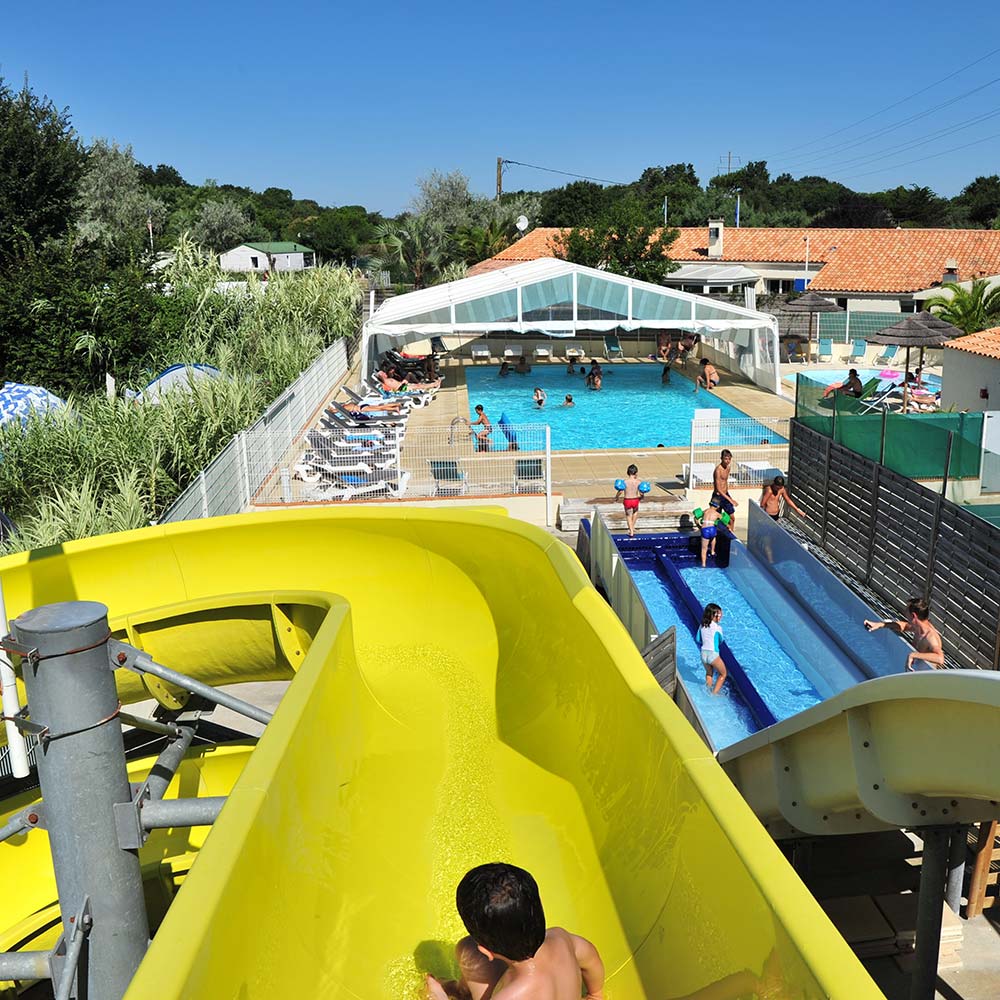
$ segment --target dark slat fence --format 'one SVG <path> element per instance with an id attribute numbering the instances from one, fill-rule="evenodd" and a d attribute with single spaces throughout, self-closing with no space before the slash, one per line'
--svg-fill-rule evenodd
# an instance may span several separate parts
<path id="1" fill-rule="evenodd" d="M 818 544 L 851 575 L 892 606 L 901 610 L 910 596 L 925 596 L 931 603 L 931 619 L 941 632 L 947 655 L 961 667 L 998 669 L 1000 614 L 1000 530 L 929 489 L 837 443 L 800 422 L 792 420 L 789 471 L 793 494 L 810 516 L 796 522 L 800 530 Z"/>

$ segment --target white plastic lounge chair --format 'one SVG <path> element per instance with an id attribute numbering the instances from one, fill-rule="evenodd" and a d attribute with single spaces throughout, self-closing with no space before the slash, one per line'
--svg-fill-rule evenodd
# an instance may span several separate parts
<path id="1" fill-rule="evenodd" d="M 873 363 L 877 365 L 886 365 L 893 361 L 898 349 L 898 345 L 888 345 L 880 355 L 873 359 Z"/>
<path id="2" fill-rule="evenodd" d="M 543 358 L 547 360 L 551 359 L 552 353 L 550 346 L 547 344 L 536 344 L 533 351 L 533 355 L 535 359 L 541 359 Z"/>
<path id="3" fill-rule="evenodd" d="M 404 397 L 388 400 L 383 396 L 371 393 L 366 395 L 358 392 L 345 385 L 341 387 L 351 402 L 363 406 L 376 406 L 390 402 L 401 403 L 403 408 L 399 413 L 408 413 L 414 406 L 424 405 L 416 399 L 408 399 Z"/>
<path id="4" fill-rule="evenodd" d="M 833 357 L 832 338 L 820 338 L 818 345 L 818 353 L 817 358 L 818 362 L 831 361 Z"/>
<path id="5" fill-rule="evenodd" d="M 688 463 L 684 463 L 682 469 L 682 479 L 689 484 L 691 488 L 696 488 L 700 485 L 711 484 L 713 483 L 715 464 L 710 462 L 696 462 L 692 467 Z"/>
<path id="6" fill-rule="evenodd" d="M 850 363 L 857 363 L 863 361 L 865 357 L 867 348 L 867 343 L 862 339 L 853 339 L 852 348 L 848 361 Z"/>
<path id="7" fill-rule="evenodd" d="M 428 462 L 434 482 L 436 496 L 455 496 L 464 495 L 467 491 L 467 482 L 466 473 L 457 460 L 441 460 L 429 459 Z"/>
<path id="8" fill-rule="evenodd" d="M 515 459 L 513 492 L 517 494 L 522 493 L 540 493 L 545 491 L 545 480 L 543 460 L 539 458 Z"/>
<path id="9" fill-rule="evenodd" d="M 347 410 L 342 404 L 332 400 L 325 413 L 330 416 L 336 416 L 344 422 L 358 428 L 363 428 L 373 425 L 405 425 L 408 419 L 408 415 L 391 413 L 375 413 L 369 414 L 359 413 Z"/>
<path id="10" fill-rule="evenodd" d="M 868 413 L 874 410 L 889 406 L 891 401 L 891 397 L 898 391 L 896 385 L 892 385 L 880 393 L 875 394 L 866 400 L 862 401 L 858 411 L 860 413 Z"/>
<path id="11" fill-rule="evenodd" d="M 618 336 L 613 334 L 607 334 L 604 336 L 605 356 L 609 359 L 623 357 L 623 351 Z"/>
<path id="12" fill-rule="evenodd" d="M 568 346 L 565 351 L 565 356 L 567 360 L 572 359 L 577 359 L 581 360 L 586 356 L 584 350 L 579 347 L 570 347 Z"/>
<path id="13" fill-rule="evenodd" d="M 314 494 L 317 499 L 335 499 L 346 502 L 356 497 L 380 494 L 394 498 L 399 498 L 404 494 L 410 475 L 407 471 L 398 476 L 375 473 L 369 476 L 363 473 L 336 473 L 331 476 L 332 486 L 322 487 Z"/>
<path id="14" fill-rule="evenodd" d="M 490 362 L 492 358 L 490 347 L 484 342 L 474 343 L 471 347 L 471 355 L 473 362 L 482 361 Z"/>
<path id="15" fill-rule="evenodd" d="M 504 353 L 504 358 L 519 358 L 523 356 L 523 346 L 520 344 L 509 344 L 505 346 Z"/>

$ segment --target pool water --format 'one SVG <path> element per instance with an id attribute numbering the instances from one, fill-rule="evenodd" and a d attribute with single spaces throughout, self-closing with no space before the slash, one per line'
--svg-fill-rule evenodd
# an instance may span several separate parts
<path id="1" fill-rule="evenodd" d="M 758 728 L 749 709 L 739 696 L 731 682 L 725 684 L 718 695 L 710 694 L 705 685 L 705 673 L 700 656 L 700 650 L 692 631 L 689 614 L 680 609 L 680 601 L 674 597 L 672 588 L 657 569 L 632 567 L 630 572 L 656 626 L 662 632 L 672 626 L 676 628 L 677 673 L 683 678 L 687 692 L 705 725 L 715 748 L 721 749 L 753 734 Z M 730 623 L 724 618 L 724 630 Z"/>
<path id="2" fill-rule="evenodd" d="M 820 694 L 747 600 L 723 568 L 690 566 L 678 567 L 682 578 L 703 605 L 714 602 L 723 608 L 722 626 L 725 640 L 759 695 L 778 721 L 805 710 L 823 699 Z"/>
<path id="3" fill-rule="evenodd" d="M 812 380 L 826 385 L 847 380 L 849 369 L 818 369 L 814 370 L 803 370 L 802 374 Z M 893 383 L 899 383 L 904 375 L 902 368 L 890 364 L 887 368 L 871 369 L 858 369 L 859 378 L 864 383 L 873 378 L 879 377 L 882 371 L 892 371 L 897 373 L 896 378 L 880 379 L 880 388 L 886 388 Z M 922 377 L 923 386 L 932 392 L 940 391 L 942 382 L 941 377 L 925 373 Z"/>
<path id="4" fill-rule="evenodd" d="M 775 444 L 786 440 L 764 425 L 750 419 L 745 413 L 704 390 L 694 391 L 694 383 L 674 368 L 669 385 L 662 386 L 660 364 L 605 365 L 602 391 L 588 390 L 582 374 L 568 375 L 563 364 L 534 365 L 529 375 L 512 374 L 500 379 L 498 366 L 466 367 L 470 418 L 475 420 L 474 407 L 482 404 L 488 417 L 495 423 L 503 413 L 512 424 L 550 424 L 553 450 L 592 450 L 608 448 L 645 448 L 687 446 L 690 441 L 690 427 L 696 409 L 709 408 L 720 410 L 720 418 L 743 418 L 737 431 L 722 425 L 721 445 L 759 444 L 764 438 Z M 544 389 L 549 399 L 541 411 L 531 399 L 536 385 Z M 567 393 L 573 395 L 574 407 L 559 406 Z"/>

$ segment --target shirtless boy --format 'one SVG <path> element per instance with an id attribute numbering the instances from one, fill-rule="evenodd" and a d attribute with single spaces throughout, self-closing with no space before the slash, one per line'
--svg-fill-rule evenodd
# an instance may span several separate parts
<path id="1" fill-rule="evenodd" d="M 426 976 L 429 1000 L 446 1000 L 450 997 L 465 1000 L 579 1000 L 585 988 L 587 1000 L 603 1000 L 604 966 L 595 947 L 587 940 L 557 927 L 547 928 L 536 881 L 527 871 L 509 864 L 495 863 L 475 867 L 462 878 L 456 893 L 456 906 L 469 935 L 455 946 L 462 979 L 442 984 L 432 976 Z"/>
<path id="2" fill-rule="evenodd" d="M 929 605 L 924 599 L 915 597 L 908 600 L 906 607 L 906 620 L 871 621 L 865 620 L 864 627 L 869 631 L 888 628 L 901 634 L 909 633 L 915 649 L 908 655 L 906 669 L 912 671 L 914 661 L 920 659 L 930 663 L 935 670 L 944 666 L 945 662 L 940 633 L 929 621 Z"/>
<path id="3" fill-rule="evenodd" d="M 475 411 L 478 416 L 476 421 L 471 422 L 470 427 L 482 426 L 482 430 L 478 432 L 474 431 L 478 451 L 486 452 L 490 451 L 490 436 L 492 433 L 492 425 L 482 405 L 475 405 Z"/>
<path id="4" fill-rule="evenodd" d="M 729 530 L 735 530 L 735 509 L 737 502 L 730 495 L 728 489 L 728 482 L 732 457 L 731 450 L 725 449 L 721 451 L 720 461 L 713 471 L 713 493 L 710 503 L 721 511 L 730 515 Z"/>
<path id="5" fill-rule="evenodd" d="M 764 486 L 760 501 L 761 508 L 775 521 L 779 519 L 781 509 L 780 504 L 782 500 L 802 518 L 806 515 L 793 500 L 787 490 L 784 477 L 779 475 L 774 478 L 772 484 Z"/>

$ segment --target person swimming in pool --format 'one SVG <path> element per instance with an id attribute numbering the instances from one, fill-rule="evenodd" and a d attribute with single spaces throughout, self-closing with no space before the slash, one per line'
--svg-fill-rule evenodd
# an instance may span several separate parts
<path id="1" fill-rule="evenodd" d="M 566 394 L 564 401 L 561 405 L 563 407 L 574 407 L 575 405 L 572 394 Z"/>
<path id="2" fill-rule="evenodd" d="M 533 401 L 536 407 L 539 409 L 543 408 L 547 400 L 547 395 L 544 389 L 536 386 L 533 393 Z"/>

